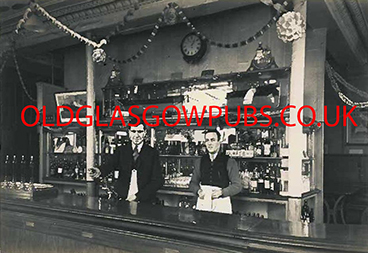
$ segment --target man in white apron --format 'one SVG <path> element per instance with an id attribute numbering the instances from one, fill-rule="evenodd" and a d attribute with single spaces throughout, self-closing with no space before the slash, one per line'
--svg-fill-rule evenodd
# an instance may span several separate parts
<path id="1" fill-rule="evenodd" d="M 242 188 L 241 181 L 239 174 L 239 170 L 237 162 L 233 159 L 220 152 L 221 136 L 217 130 L 209 130 L 205 132 L 205 143 L 207 151 L 207 154 L 202 157 L 200 162 L 200 166 L 194 169 L 190 184 L 190 188 L 198 197 L 196 208 L 198 210 L 232 214 L 232 207 L 230 197 L 240 192 Z"/>

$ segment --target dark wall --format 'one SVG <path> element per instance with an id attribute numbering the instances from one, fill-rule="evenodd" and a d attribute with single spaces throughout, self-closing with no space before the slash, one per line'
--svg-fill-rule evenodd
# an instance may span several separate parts
<path id="1" fill-rule="evenodd" d="M 24 107 L 28 105 L 32 105 L 36 106 L 36 102 L 30 100 L 25 93 L 22 87 L 16 70 L 12 67 L 6 67 L 1 74 L 0 84 L 1 86 L 1 108 L 0 112 L 1 118 L 1 130 L 0 141 L 1 147 L 0 152 L 1 154 L 0 159 L 2 169 L 5 157 L 8 153 L 10 156 L 17 155 L 18 161 L 19 163 L 21 155 L 25 155 L 27 160 L 32 155 L 34 156 L 37 162 L 39 150 L 38 147 L 38 138 L 37 127 L 28 127 L 23 124 L 21 120 L 21 113 Z M 36 98 L 36 87 L 35 83 L 41 79 L 36 75 L 21 69 L 21 74 L 27 89 L 32 98 Z M 25 120 L 30 123 L 35 121 L 36 115 L 33 110 L 27 110 L 25 113 Z M 1 169 L 1 177 L 5 174 Z"/>
<path id="2" fill-rule="evenodd" d="M 347 142 L 347 128 L 342 123 L 342 110 L 340 110 L 340 122 L 336 127 L 325 127 L 325 154 L 324 177 L 325 192 L 337 192 L 341 193 L 352 192 L 360 188 L 368 186 L 368 144 L 353 144 Z M 336 106 L 340 106 L 340 109 L 345 105 L 338 96 L 331 86 L 330 82 L 327 77 L 325 88 L 325 103 L 328 109 L 328 119 L 330 123 L 334 122 L 336 118 Z M 368 92 L 368 76 L 357 76 L 349 78 L 348 82 L 363 91 Z M 368 100 L 356 94 L 345 89 L 344 93 L 354 101 L 366 101 Z M 348 106 L 347 107 L 349 111 L 352 108 Z"/>

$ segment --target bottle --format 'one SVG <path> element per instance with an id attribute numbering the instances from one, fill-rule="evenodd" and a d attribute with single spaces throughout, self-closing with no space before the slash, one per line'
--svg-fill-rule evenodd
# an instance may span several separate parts
<path id="1" fill-rule="evenodd" d="M 268 164 L 270 165 L 270 194 L 277 194 L 276 191 L 276 184 L 277 184 L 275 168 L 273 163 Z"/>
<path id="2" fill-rule="evenodd" d="M 263 146 L 263 156 L 268 157 L 272 156 L 271 155 L 271 148 L 272 144 L 271 142 L 269 130 L 267 130 L 263 129 L 261 134 Z"/>
<path id="3" fill-rule="evenodd" d="M 63 168 L 65 164 L 65 157 L 61 162 L 60 159 L 57 165 L 57 173 L 56 177 L 58 178 L 62 178 L 63 176 L 63 172 L 64 168 Z"/>
<path id="4" fill-rule="evenodd" d="M 6 155 L 4 163 L 4 182 L 6 182 L 5 186 L 6 185 L 7 186 L 8 181 L 10 181 L 9 171 L 10 169 L 10 159 L 9 155 Z"/>
<path id="5" fill-rule="evenodd" d="M 261 166 L 259 171 L 258 182 L 258 192 L 260 193 L 264 193 L 264 169 L 262 165 Z"/>
<path id="6" fill-rule="evenodd" d="M 250 187 L 250 192 L 253 193 L 258 193 L 258 187 L 257 168 L 255 168 L 253 172 L 249 173 L 251 174 Z"/>
<path id="7" fill-rule="evenodd" d="M 255 146 L 255 155 L 256 157 L 260 157 L 263 156 L 264 150 L 263 150 L 264 148 L 262 144 L 261 139 L 258 139 Z"/>
<path id="8" fill-rule="evenodd" d="M 269 166 L 268 164 L 264 175 L 264 193 L 266 194 L 270 194 L 271 192 L 271 184 L 270 171 Z"/>
<path id="9" fill-rule="evenodd" d="M 278 194 L 281 192 L 279 191 L 283 191 L 283 186 L 281 180 L 281 166 L 280 168 L 281 164 L 280 163 L 276 163 L 278 164 L 275 164 L 275 172 L 276 176 L 275 189 L 275 193 Z M 286 191 L 289 189 L 286 189 L 288 188 L 284 189 Z"/>
<path id="10" fill-rule="evenodd" d="M 75 175 L 75 179 L 78 180 L 80 179 L 80 168 L 79 161 L 77 161 L 75 165 L 74 171 Z"/>
<path id="11" fill-rule="evenodd" d="M 104 146 L 104 153 L 106 154 L 110 154 L 110 145 L 107 137 L 105 137 Z"/>
<path id="12" fill-rule="evenodd" d="M 305 200 L 301 210 L 301 219 L 303 222 L 310 223 L 310 211 L 309 207 L 307 203 L 307 200 Z"/>

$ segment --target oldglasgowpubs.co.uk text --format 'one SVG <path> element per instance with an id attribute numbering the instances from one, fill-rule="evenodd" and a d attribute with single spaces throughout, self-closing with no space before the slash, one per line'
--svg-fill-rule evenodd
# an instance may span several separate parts
<path id="1" fill-rule="evenodd" d="M 237 105 L 236 122 L 230 122 L 228 108 L 226 105 L 224 110 L 218 106 L 203 106 L 199 114 L 196 106 L 193 106 L 189 116 L 184 105 L 181 112 L 177 106 L 169 105 L 162 112 L 161 118 L 164 124 L 169 127 L 174 127 L 178 125 L 182 118 L 182 113 L 185 121 L 187 126 L 190 126 L 194 115 L 198 126 L 202 126 L 203 121 L 206 110 L 208 111 L 209 126 L 212 126 L 213 120 L 222 116 L 224 111 L 225 120 L 226 124 L 231 127 L 235 127 L 239 125 L 241 121 L 241 107 Z M 86 105 L 81 107 L 75 112 L 69 106 L 57 106 L 57 116 L 56 124 L 46 123 L 46 106 L 43 106 L 42 123 L 43 126 L 67 126 L 71 124 L 75 118 L 79 125 L 85 127 L 91 126 L 93 121 L 90 115 L 85 116 L 84 119 L 87 119 L 87 123 L 83 123 L 80 116 L 81 111 L 92 107 Z M 134 105 L 129 107 L 128 113 L 130 118 L 136 118 L 135 123 L 128 123 L 129 126 L 135 126 L 139 125 L 141 118 L 145 124 L 151 127 L 159 126 L 160 122 L 160 115 L 155 115 L 147 116 L 151 109 L 158 109 L 157 105 L 151 105 L 145 108 L 141 117 L 132 112 L 133 109 L 139 109 L 139 105 Z M 316 113 L 313 107 L 306 105 L 301 107 L 297 111 L 297 120 L 300 125 L 307 127 L 313 125 L 316 121 Z M 40 119 L 40 113 L 36 107 L 32 105 L 25 106 L 21 113 L 21 120 L 25 126 L 32 127 L 38 124 Z M 100 122 L 99 106 L 96 106 L 96 126 L 103 127 L 112 126 L 114 122 L 120 120 L 123 126 L 127 125 L 124 119 L 123 114 L 119 106 L 116 106 L 112 117 L 109 124 Z M 244 126 L 255 126 L 260 118 L 256 116 L 257 109 L 253 106 L 243 106 Z M 259 111 L 260 115 L 267 120 L 259 124 L 263 127 L 267 127 L 272 125 L 272 117 L 265 111 L 271 109 L 271 106 L 265 105 Z M 282 124 L 287 127 L 295 127 L 296 123 L 285 121 L 285 114 L 287 110 L 296 110 L 296 106 L 292 105 L 288 105 L 281 110 L 279 115 Z M 343 106 L 343 124 L 345 127 L 349 119 L 354 126 L 358 126 L 350 114 L 355 110 L 356 106 L 352 107 L 348 112 L 347 106 Z M 336 117 L 335 122 L 328 122 L 327 117 L 327 108 L 325 105 L 324 110 L 324 122 L 326 126 L 332 127 L 338 125 L 340 118 L 340 107 L 336 105 Z M 25 119 L 25 112 L 29 109 L 33 109 L 36 114 L 36 118 L 34 122 L 27 122 Z M 166 112 L 170 109 L 175 110 L 177 114 L 177 118 L 175 122 L 169 123 L 166 117 Z M 310 110 L 312 113 L 312 118 L 310 122 L 306 123 L 301 119 L 303 110 Z M 61 123 L 60 118 L 60 114 L 61 110 L 68 110 L 70 114 L 68 122 Z M 280 123 L 276 122 L 273 125 L 277 127 Z M 316 125 L 321 126 L 320 121 Z M 154 123 L 148 122 L 153 120 Z M 232 111 L 231 115 L 235 115 Z"/>

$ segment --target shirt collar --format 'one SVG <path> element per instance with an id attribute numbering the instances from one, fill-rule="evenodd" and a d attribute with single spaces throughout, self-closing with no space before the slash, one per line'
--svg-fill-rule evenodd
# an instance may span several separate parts
<path id="1" fill-rule="evenodd" d="M 140 153 L 144 143 L 143 142 L 137 146 L 138 152 L 139 153 Z M 135 146 L 136 145 L 132 143 L 132 150 L 134 150 Z"/>
<path id="2" fill-rule="evenodd" d="M 209 152 L 209 157 L 211 161 L 214 161 L 216 158 L 219 152 L 214 153 L 216 154 L 210 154 Z"/>

